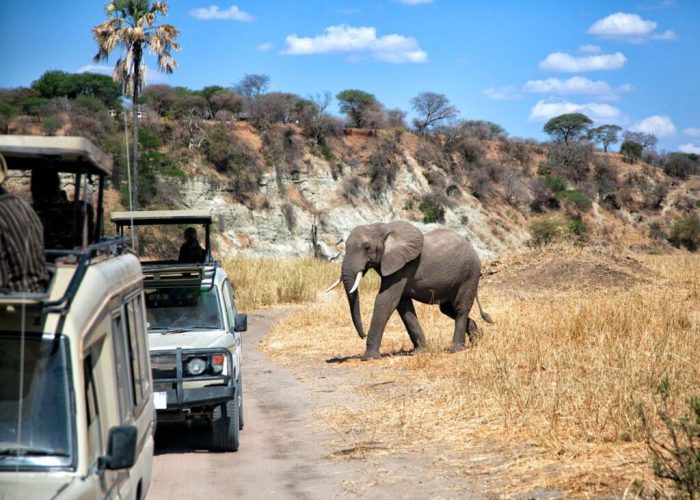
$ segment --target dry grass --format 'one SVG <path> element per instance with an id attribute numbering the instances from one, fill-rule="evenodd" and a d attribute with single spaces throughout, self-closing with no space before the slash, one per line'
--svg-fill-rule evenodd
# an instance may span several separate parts
<path id="1" fill-rule="evenodd" d="M 333 283 L 341 273 L 339 265 L 311 258 L 297 259 L 280 259 L 252 258 L 238 255 L 222 261 L 222 266 L 232 280 L 238 307 L 241 311 L 251 311 L 276 305 L 305 303 L 315 300 L 318 294 Z"/>
<path id="2" fill-rule="evenodd" d="M 537 487 L 556 487 L 570 494 L 620 494 L 633 482 L 657 489 L 650 474 L 637 405 L 653 408 L 653 389 L 666 376 L 676 394 L 679 407 L 700 387 L 700 256 L 644 256 L 625 264 L 618 257 L 598 251 L 560 248 L 517 255 L 518 262 L 579 261 L 597 272 L 590 280 L 577 276 L 578 286 L 559 290 L 558 279 L 567 284 L 566 276 L 551 276 L 551 288 L 539 287 L 529 293 L 514 293 L 512 287 L 518 276 L 505 276 L 506 287 L 486 277 L 480 297 L 496 323 L 486 327 L 477 346 L 455 355 L 445 351 L 451 340 L 453 323 L 433 306 L 416 307 L 430 345 L 426 352 L 410 356 L 395 356 L 363 364 L 355 358 L 364 347 L 351 325 L 344 296 L 339 292 L 326 302 L 310 305 L 290 316 L 265 339 L 264 347 L 270 354 L 289 363 L 326 370 L 340 368 L 325 361 L 334 358 L 360 382 L 347 401 L 325 409 L 320 416 L 360 449 L 415 449 L 429 444 L 465 454 L 461 466 L 465 474 L 492 474 L 499 469 L 508 482 L 493 480 L 494 492 L 511 493 Z M 398 353 L 411 347 L 400 320 L 395 315 L 388 325 L 382 345 L 383 353 Z M 598 286 L 596 277 L 606 268 L 626 275 L 623 286 Z M 365 323 L 370 319 L 374 283 L 363 283 L 362 300 Z M 498 265 L 507 274 L 508 260 Z"/>

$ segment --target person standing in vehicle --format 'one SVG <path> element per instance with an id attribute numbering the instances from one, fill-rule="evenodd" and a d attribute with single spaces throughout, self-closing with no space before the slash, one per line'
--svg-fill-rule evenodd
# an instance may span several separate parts
<path id="1" fill-rule="evenodd" d="M 202 263 L 205 258 L 205 251 L 201 246 L 198 240 L 196 229 L 192 227 L 188 227 L 184 232 L 184 243 L 181 245 L 178 260 L 179 262 L 188 263 Z"/>
<path id="2" fill-rule="evenodd" d="M 30 293 L 44 293 L 48 280 L 48 275 L 44 253 L 43 225 L 37 215 L 28 203 L 4 190 L 3 185 L 7 175 L 7 166 L 4 157 L 0 154 L 0 294 L 23 292 Z"/>

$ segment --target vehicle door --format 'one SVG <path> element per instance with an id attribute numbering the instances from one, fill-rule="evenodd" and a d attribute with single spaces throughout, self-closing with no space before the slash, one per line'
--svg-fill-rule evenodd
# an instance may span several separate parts
<path id="1" fill-rule="evenodd" d="M 225 316 L 227 325 L 227 329 L 233 337 L 233 348 L 232 352 L 233 356 L 234 372 L 237 377 L 240 372 L 240 365 L 242 357 L 242 344 L 241 333 L 236 331 L 234 327 L 236 312 L 236 305 L 233 297 L 232 290 L 229 280 L 225 279 L 222 285 L 221 294 L 223 298 L 225 311 Z"/>

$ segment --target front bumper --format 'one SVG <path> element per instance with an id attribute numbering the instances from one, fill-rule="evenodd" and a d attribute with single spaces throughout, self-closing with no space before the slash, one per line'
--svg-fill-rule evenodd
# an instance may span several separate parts
<path id="1" fill-rule="evenodd" d="M 232 355 L 226 348 L 211 348 L 189 349 L 176 348 L 178 349 L 151 351 L 151 357 L 153 368 L 154 393 L 166 393 L 167 403 L 166 408 L 157 408 L 158 411 L 165 411 L 180 410 L 211 406 L 215 406 L 235 398 L 235 386 L 232 375 L 233 369 Z M 193 357 L 207 357 L 215 354 L 224 354 L 226 358 L 227 374 L 191 376 L 186 373 L 184 366 L 184 360 Z M 167 359 L 167 363 L 160 363 L 158 358 Z M 185 387 L 185 385 L 195 385 L 198 387 Z"/>

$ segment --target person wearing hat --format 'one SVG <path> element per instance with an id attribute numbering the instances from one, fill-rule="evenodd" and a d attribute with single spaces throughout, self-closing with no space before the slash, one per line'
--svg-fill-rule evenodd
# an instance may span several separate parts
<path id="1" fill-rule="evenodd" d="M 44 293 L 49 279 L 44 254 L 43 226 L 37 215 L 27 202 L 3 190 L 3 184 L 7 176 L 7 164 L 4 158 L 0 153 L 0 294 L 5 294 L 22 292 L 31 293 Z"/>

